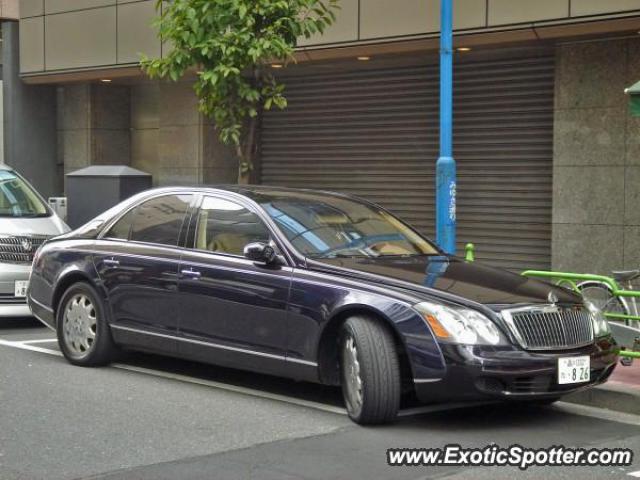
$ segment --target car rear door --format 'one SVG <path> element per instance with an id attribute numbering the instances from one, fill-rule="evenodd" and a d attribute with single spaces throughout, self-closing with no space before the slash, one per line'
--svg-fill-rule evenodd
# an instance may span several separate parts
<path id="1" fill-rule="evenodd" d="M 96 244 L 95 265 L 106 291 L 111 309 L 111 318 L 113 333 L 121 340 L 141 346 L 164 348 L 169 343 L 174 350 L 178 323 L 177 290 L 181 251 L 194 197 L 190 194 L 165 194 L 148 200 L 134 208 L 118 220 Z"/>
<path id="2" fill-rule="evenodd" d="M 188 244 L 183 253 L 179 278 L 180 318 L 179 330 L 183 340 L 179 342 L 178 349 L 186 355 L 225 365 L 255 369 L 277 373 L 284 367 L 286 344 L 286 318 L 292 268 L 282 264 L 272 266 L 262 265 L 246 259 L 243 255 L 244 245 L 253 242 L 271 242 L 271 236 L 268 229 L 256 213 L 248 205 L 220 196 L 204 195 L 200 206 L 192 217 Z"/>

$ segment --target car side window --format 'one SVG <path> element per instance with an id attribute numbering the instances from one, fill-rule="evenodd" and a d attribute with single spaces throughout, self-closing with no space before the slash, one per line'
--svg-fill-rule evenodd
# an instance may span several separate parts
<path id="1" fill-rule="evenodd" d="M 205 197 L 198 213 L 195 240 L 195 249 L 204 250 L 214 252 L 242 256 L 246 245 L 253 242 L 263 242 L 268 243 L 270 239 L 269 231 L 257 215 L 239 204 L 226 200 L 213 197 Z"/>
<path id="2" fill-rule="evenodd" d="M 181 229 L 192 199 L 192 195 L 166 195 L 149 200 L 136 208 L 132 220 L 130 240 L 135 241 L 177 246 Z"/>
<path id="3" fill-rule="evenodd" d="M 104 236 L 104 238 L 117 239 L 128 240 L 131 228 L 133 216 L 136 209 L 134 208 L 128 212 L 115 223 L 111 227 Z"/>
<path id="4" fill-rule="evenodd" d="M 177 246 L 183 223 L 192 199 L 192 195 L 167 195 L 154 198 L 143 203 L 131 210 L 115 223 L 103 237 L 107 238 L 113 238 L 168 245 Z"/>

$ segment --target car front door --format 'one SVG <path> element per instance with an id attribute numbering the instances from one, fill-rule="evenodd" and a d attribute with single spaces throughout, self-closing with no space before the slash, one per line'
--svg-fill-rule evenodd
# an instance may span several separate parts
<path id="1" fill-rule="evenodd" d="M 277 265 L 262 265 L 246 259 L 243 254 L 244 247 L 250 242 L 271 242 L 269 231 L 258 215 L 247 206 L 227 198 L 205 195 L 191 222 L 188 248 L 184 250 L 180 267 L 179 291 L 180 305 L 180 333 L 183 339 L 177 347 L 186 355 L 225 365 L 277 372 L 283 367 L 286 345 L 286 314 L 292 272 L 292 268 L 281 263 Z"/>
<path id="2" fill-rule="evenodd" d="M 120 218 L 96 243 L 94 258 L 95 265 L 108 297 L 111 313 L 112 330 L 119 340 L 139 346 L 159 347 L 169 342 L 175 350 L 175 341 L 166 342 L 167 338 L 177 334 L 178 320 L 177 291 L 181 246 L 184 241 L 185 230 L 190 214 L 190 204 L 195 196 L 188 194 L 171 194 L 152 198 L 139 205 Z"/>

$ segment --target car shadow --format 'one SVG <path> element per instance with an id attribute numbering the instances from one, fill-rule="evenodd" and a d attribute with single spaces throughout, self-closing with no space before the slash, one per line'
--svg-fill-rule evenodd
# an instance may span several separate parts
<path id="1" fill-rule="evenodd" d="M 35 330 L 38 329 L 46 329 L 46 327 L 39 321 L 33 317 L 8 317 L 4 318 L 0 318 L 0 330 L 21 329 Z"/>
<path id="2" fill-rule="evenodd" d="M 196 379 L 222 383 L 227 385 L 255 390 L 266 393 L 286 396 L 301 400 L 315 402 L 338 407 L 343 407 L 342 394 L 339 388 L 302 381 L 298 381 L 259 373 L 245 371 L 152 354 L 133 352 L 125 352 L 119 362 L 127 365 L 161 371 L 165 373 L 182 375 Z"/>
<path id="3" fill-rule="evenodd" d="M 413 396 L 404 396 L 401 407 L 401 416 L 393 424 L 374 426 L 384 431 L 388 428 L 394 429 L 398 428 L 405 432 L 440 431 L 445 435 L 453 431 L 475 433 L 499 430 L 505 433 L 517 435 L 524 426 L 535 429 L 543 436 L 562 425 L 577 429 L 584 429 L 587 437 L 594 421 L 609 426 L 618 424 L 605 420 L 598 420 L 588 417 L 582 417 L 550 406 L 522 403 L 488 400 L 484 403 L 453 403 L 423 405 Z M 275 394 L 295 400 L 307 401 L 343 409 L 344 405 L 340 388 L 216 366 L 184 360 L 159 356 L 151 354 L 132 353 L 126 355 L 122 362 L 130 366 L 146 368 L 166 373 L 183 375 L 190 378 L 222 383 L 229 386 L 246 388 L 265 394 Z"/>
<path id="4" fill-rule="evenodd" d="M 171 374 L 177 374 L 196 379 L 222 383 L 226 385 L 251 389 L 263 393 L 280 395 L 294 399 L 314 402 L 333 407 L 345 408 L 340 387 L 323 385 L 234 369 L 185 360 L 144 353 L 126 352 L 120 362 L 130 366 L 145 368 Z M 444 429 L 464 428 L 479 429 L 484 425 L 488 428 L 495 428 L 497 423 L 506 427 L 521 428 L 523 423 L 535 422 L 539 425 L 547 423 L 552 424 L 567 413 L 554 411 L 552 407 L 529 404 L 519 404 L 488 400 L 484 403 L 474 402 L 467 404 L 454 403 L 425 405 L 421 403 L 413 395 L 404 395 L 400 410 L 411 411 L 416 410 L 416 413 L 400 418 L 398 423 L 413 425 L 417 428 L 431 428 L 440 426 Z M 439 411 L 428 411 L 433 408 Z M 425 413 L 421 412 L 424 406 Z"/>

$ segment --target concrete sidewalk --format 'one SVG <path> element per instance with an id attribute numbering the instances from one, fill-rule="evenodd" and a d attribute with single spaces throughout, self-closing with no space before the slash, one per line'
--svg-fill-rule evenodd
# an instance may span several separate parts
<path id="1" fill-rule="evenodd" d="M 580 392 L 575 393 L 561 399 L 567 402 L 608 409 L 631 414 L 640 415 L 640 359 L 635 359 L 633 365 L 628 367 L 618 365 L 608 382 L 603 385 Z"/>

